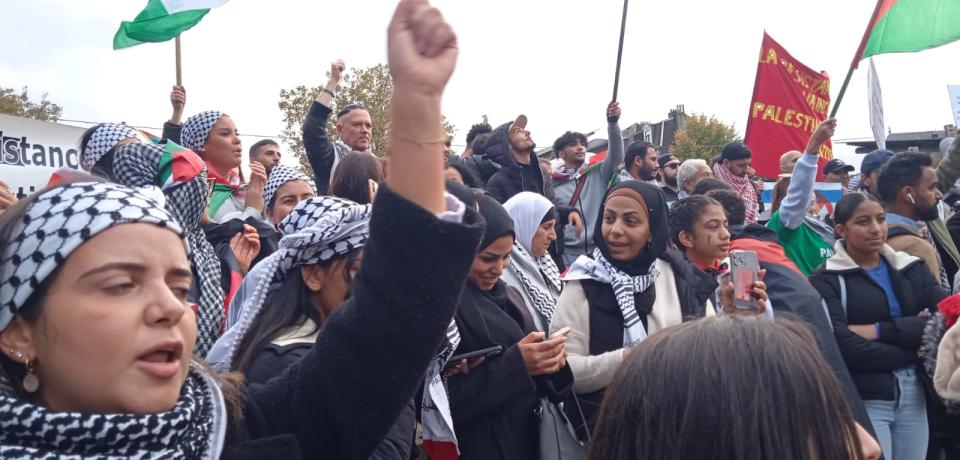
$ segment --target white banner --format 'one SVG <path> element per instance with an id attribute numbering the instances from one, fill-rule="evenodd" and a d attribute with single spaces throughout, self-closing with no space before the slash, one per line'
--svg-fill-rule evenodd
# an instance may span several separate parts
<path id="1" fill-rule="evenodd" d="M 886 132 L 883 109 L 882 94 L 876 69 L 872 58 L 869 59 L 868 80 L 868 94 L 870 117 L 870 123 L 875 141 L 879 149 L 886 149 L 885 140 L 886 136 Z"/>
<path id="2" fill-rule="evenodd" d="M 955 121 L 955 126 L 960 129 L 960 85 L 948 85 L 948 90 L 950 98 L 953 114 Z"/>
<path id="3" fill-rule="evenodd" d="M 0 180 L 4 181 L 20 198 L 44 187 L 53 172 L 63 167 L 79 169 L 79 157 L 77 145 L 85 129 L 77 127 L 3 114 L 0 114 Z"/>

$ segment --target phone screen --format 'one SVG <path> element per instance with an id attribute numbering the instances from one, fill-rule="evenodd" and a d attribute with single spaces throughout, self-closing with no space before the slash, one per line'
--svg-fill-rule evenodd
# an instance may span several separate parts
<path id="1" fill-rule="evenodd" d="M 731 271 L 732 280 L 734 285 L 734 302 L 736 308 L 747 309 L 756 309 L 760 307 L 753 295 L 753 287 L 758 278 L 759 266 L 757 253 L 753 251 L 736 250 L 731 252 L 730 259 L 732 268 Z"/>

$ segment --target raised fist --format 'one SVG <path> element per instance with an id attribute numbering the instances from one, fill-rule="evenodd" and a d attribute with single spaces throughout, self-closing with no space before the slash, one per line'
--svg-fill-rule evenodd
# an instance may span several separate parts
<path id="1" fill-rule="evenodd" d="M 430 6 L 426 0 L 400 0 L 388 30 L 388 62 L 396 91 L 414 91 L 424 95 L 440 96 L 454 69 L 458 51 L 456 35 L 437 9 Z"/>

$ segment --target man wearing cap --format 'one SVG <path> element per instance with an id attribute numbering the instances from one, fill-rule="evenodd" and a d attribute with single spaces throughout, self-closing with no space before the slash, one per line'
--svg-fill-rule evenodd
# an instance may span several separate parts
<path id="1" fill-rule="evenodd" d="M 526 116 L 521 114 L 512 122 L 505 123 L 494 130 L 475 154 L 484 155 L 488 159 L 501 165 L 501 169 L 491 177 L 487 183 L 487 192 L 500 203 L 504 203 L 516 194 L 526 191 L 536 193 L 552 199 L 553 191 L 546 180 L 545 175 L 534 152 L 536 145 L 532 139 L 530 131 L 526 129 L 528 120 Z"/>
<path id="2" fill-rule="evenodd" d="M 750 179 L 750 175 L 752 160 L 752 153 L 748 147 L 741 142 L 737 141 L 726 145 L 719 156 L 715 157 L 714 171 L 715 177 L 728 183 L 743 200 L 746 207 L 746 224 L 757 223 L 759 207 L 757 191 Z"/>
<path id="3" fill-rule="evenodd" d="M 877 180 L 881 167 L 889 161 L 895 154 L 889 150 L 878 149 L 871 152 L 865 156 L 861 163 L 861 169 L 859 177 L 859 190 L 867 192 L 878 197 Z"/>
<path id="4" fill-rule="evenodd" d="M 620 105 L 615 102 L 607 106 L 608 149 L 606 156 L 600 164 L 590 165 L 585 160 L 585 138 L 581 139 L 576 133 L 570 133 L 560 137 L 553 146 L 556 154 L 565 163 L 552 174 L 555 194 L 555 202 L 559 208 L 572 207 L 584 217 L 584 229 L 579 235 L 568 228 L 562 230 L 562 237 L 558 231 L 559 244 L 564 264 L 568 266 L 581 255 L 593 253 L 593 234 L 601 205 L 609 185 L 624 160 L 624 145 L 620 128 L 618 123 L 621 113 Z"/>
<path id="5" fill-rule="evenodd" d="M 843 193 L 847 193 L 850 180 L 850 173 L 856 169 L 852 166 L 847 164 L 842 160 L 838 158 L 834 158 L 827 162 L 823 168 L 823 172 L 826 183 L 838 183 L 842 185 Z"/>
<path id="6" fill-rule="evenodd" d="M 772 215 L 767 227 L 776 232 L 781 245 L 788 258 L 807 276 L 834 254 L 833 249 L 834 242 L 833 231 L 829 226 L 807 214 L 812 200 L 818 167 L 820 147 L 833 136 L 836 128 L 836 119 L 829 119 L 820 123 L 810 138 L 805 152 L 795 165 L 786 194 L 779 207 Z"/>
<path id="7" fill-rule="evenodd" d="M 681 163 L 674 155 L 668 154 L 659 157 L 658 162 L 661 178 L 661 182 L 658 184 L 663 192 L 668 206 L 673 202 L 678 200 L 678 182 L 677 180 L 678 170 Z"/>
<path id="8" fill-rule="evenodd" d="M 341 158 L 352 151 L 370 153 L 370 145 L 373 126 L 369 112 L 361 104 L 349 104 L 340 108 L 337 114 L 335 130 L 339 139 L 331 141 L 326 129 L 327 121 L 332 113 L 333 98 L 346 64 L 341 59 L 331 64 L 331 72 L 329 80 L 316 97 L 302 125 L 303 143 L 306 154 L 314 173 L 314 179 L 317 190 L 323 193 L 328 189 L 330 180 Z"/>

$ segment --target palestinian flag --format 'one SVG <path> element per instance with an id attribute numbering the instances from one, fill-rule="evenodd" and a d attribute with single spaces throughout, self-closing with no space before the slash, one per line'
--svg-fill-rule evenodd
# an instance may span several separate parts
<path id="1" fill-rule="evenodd" d="M 914 52 L 936 47 L 960 39 L 960 8 L 956 0 L 879 0 L 852 64 L 852 68 L 857 68 L 860 61 L 868 57 L 879 54 L 901 52 Z"/>
<path id="2" fill-rule="evenodd" d="M 144 141 L 144 143 L 159 144 L 163 143 L 163 139 L 145 130 L 141 129 L 136 129 Z"/>
<path id="3" fill-rule="evenodd" d="M 146 7 L 136 17 L 133 21 L 123 21 L 114 37 L 113 49 L 121 49 L 137 45 L 147 42 L 160 42 L 170 40 L 200 22 L 210 9 L 223 5 L 228 0 L 148 0 Z"/>
<path id="4" fill-rule="evenodd" d="M 164 151 L 160 159 L 156 185 L 165 191 L 171 187 L 188 182 L 201 173 L 204 167 L 204 163 L 202 159 L 192 151 L 169 141 L 164 145 Z"/>

